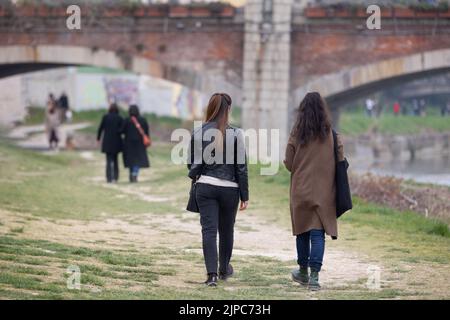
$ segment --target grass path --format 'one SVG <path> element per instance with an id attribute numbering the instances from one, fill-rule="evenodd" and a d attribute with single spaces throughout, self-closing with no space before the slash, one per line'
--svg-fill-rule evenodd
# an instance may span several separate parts
<path id="1" fill-rule="evenodd" d="M 413 213 L 402 213 L 356 201 L 355 209 L 340 221 L 340 239 L 336 241 L 327 240 L 327 249 L 321 279 L 325 290 L 313 294 L 290 281 L 290 270 L 295 267 L 295 241 L 290 232 L 287 191 L 288 177 L 284 171 L 274 177 L 257 176 L 257 167 L 250 168 L 251 200 L 249 211 L 238 213 L 233 262 L 237 275 L 216 289 L 203 287 L 204 269 L 201 251 L 201 234 L 197 215 L 184 211 L 188 187 L 185 168 L 171 164 L 168 157 L 170 149 L 168 145 L 157 145 L 150 150 L 153 168 L 143 171 L 140 184 L 130 186 L 124 179 L 116 185 L 108 185 L 103 182 L 103 157 L 98 154 L 64 152 L 54 155 L 44 155 L 22 150 L 0 142 L 0 298 L 54 298 L 58 299 L 85 298 L 93 299 L 118 298 L 132 299 L 137 298 L 160 299 L 186 298 L 231 299 L 353 299 L 450 298 L 450 239 L 433 234 L 434 223 Z M 81 271 L 81 290 L 70 290 L 66 288 L 67 268 L 71 265 L 78 265 Z M 367 269 L 372 264 L 381 269 L 381 290 L 371 290 L 366 287 Z"/>

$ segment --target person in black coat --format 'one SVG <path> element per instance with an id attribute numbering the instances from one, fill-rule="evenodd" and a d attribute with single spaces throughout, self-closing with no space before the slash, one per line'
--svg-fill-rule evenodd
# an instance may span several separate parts
<path id="1" fill-rule="evenodd" d="M 119 178 L 118 155 L 122 150 L 123 142 L 122 144 L 121 130 L 123 126 L 123 119 L 120 115 L 118 106 L 113 103 L 110 107 L 108 113 L 104 115 L 99 126 L 97 136 L 97 140 L 99 143 L 103 135 L 101 151 L 106 154 L 106 178 L 108 183 L 117 182 Z"/>
<path id="2" fill-rule="evenodd" d="M 124 135 L 124 147 L 123 154 L 124 164 L 126 168 L 129 168 L 130 172 L 129 178 L 131 182 L 137 182 L 137 180 L 140 168 L 148 168 L 150 165 L 147 153 L 146 147 L 144 144 L 142 135 L 133 121 L 135 118 L 145 134 L 149 137 L 149 127 L 147 121 L 144 117 L 140 116 L 138 105 L 131 105 L 129 108 L 129 117 L 124 120 L 122 131 Z"/>
<path id="3" fill-rule="evenodd" d="M 67 113 L 69 110 L 69 102 L 67 94 L 64 92 L 63 92 L 60 97 L 58 101 L 58 106 L 60 109 L 61 116 L 61 120 L 62 122 L 66 122 L 67 118 Z"/>

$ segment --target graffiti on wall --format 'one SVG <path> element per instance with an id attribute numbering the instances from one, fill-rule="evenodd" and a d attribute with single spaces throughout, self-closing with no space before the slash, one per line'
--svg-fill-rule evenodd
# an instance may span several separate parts
<path id="1" fill-rule="evenodd" d="M 201 93 L 183 86 L 179 85 L 174 88 L 174 92 L 173 97 L 174 97 L 174 101 L 172 109 L 172 115 L 178 117 L 190 119 L 197 119 L 202 117 L 202 105 L 203 101 Z"/>
<path id="2" fill-rule="evenodd" d="M 138 100 L 139 92 L 137 79 L 129 79 L 121 77 L 119 78 L 114 78 L 104 77 L 104 85 L 107 97 L 108 103 L 116 103 L 122 106 L 128 106 L 132 104 L 136 104 Z"/>

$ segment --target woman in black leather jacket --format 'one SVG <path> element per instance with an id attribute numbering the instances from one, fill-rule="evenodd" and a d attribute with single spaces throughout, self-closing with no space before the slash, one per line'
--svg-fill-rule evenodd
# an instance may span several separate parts
<path id="1" fill-rule="evenodd" d="M 249 198 L 248 187 L 248 175 L 244 141 L 241 130 L 228 125 L 228 118 L 232 101 L 229 95 L 222 93 L 217 93 L 211 97 L 207 106 L 205 123 L 193 132 L 190 151 L 189 177 L 197 182 L 195 196 L 200 213 L 200 220 L 202 228 L 203 252 L 208 275 L 205 285 L 212 286 L 217 286 L 217 279 L 225 280 L 233 274 L 233 269 L 230 263 L 233 248 L 235 219 L 239 203 L 241 201 L 239 209 L 244 211 L 247 207 Z M 219 256 L 217 252 L 217 232 L 219 232 Z"/>

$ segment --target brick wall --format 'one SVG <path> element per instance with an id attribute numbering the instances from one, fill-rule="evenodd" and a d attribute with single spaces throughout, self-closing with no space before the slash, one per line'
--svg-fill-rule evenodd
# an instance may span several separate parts
<path id="1" fill-rule="evenodd" d="M 303 81 L 309 77 L 336 72 L 352 66 L 368 64 L 387 59 L 428 51 L 447 48 L 450 48 L 450 37 L 445 34 L 431 36 L 429 35 L 373 35 L 373 36 L 349 34 L 308 34 L 301 32 L 294 32 L 292 36 L 292 67 L 291 71 L 292 87 L 295 88 Z"/>

